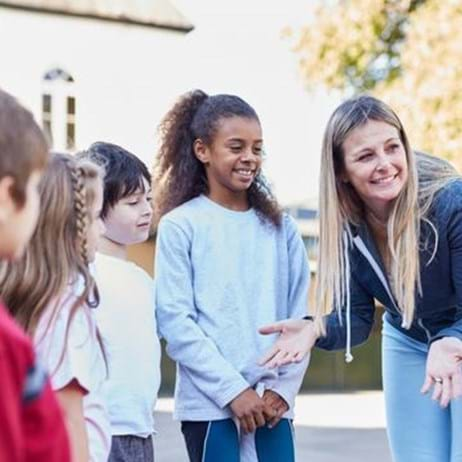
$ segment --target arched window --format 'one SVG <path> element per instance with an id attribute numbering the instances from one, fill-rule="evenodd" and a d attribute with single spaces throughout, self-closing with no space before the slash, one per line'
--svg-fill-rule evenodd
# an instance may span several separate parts
<path id="1" fill-rule="evenodd" d="M 56 150 L 74 150 L 76 146 L 76 100 L 74 92 L 74 78 L 67 72 L 59 68 L 54 68 L 45 73 L 43 80 L 42 107 L 42 125 L 51 147 Z"/>

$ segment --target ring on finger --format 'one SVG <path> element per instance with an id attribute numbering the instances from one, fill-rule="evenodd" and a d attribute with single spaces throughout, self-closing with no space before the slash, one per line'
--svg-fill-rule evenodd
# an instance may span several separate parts
<path id="1" fill-rule="evenodd" d="M 443 380 L 441 377 L 434 377 L 433 379 L 435 383 L 440 384 L 442 384 Z"/>

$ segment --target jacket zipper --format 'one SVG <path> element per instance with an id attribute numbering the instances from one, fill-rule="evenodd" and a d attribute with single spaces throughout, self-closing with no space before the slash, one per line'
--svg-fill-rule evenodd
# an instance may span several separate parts
<path id="1" fill-rule="evenodd" d="M 431 335 L 428 329 L 425 327 L 421 318 L 418 319 L 418 324 L 424 331 L 427 337 L 427 341 L 430 341 L 431 339 Z"/>

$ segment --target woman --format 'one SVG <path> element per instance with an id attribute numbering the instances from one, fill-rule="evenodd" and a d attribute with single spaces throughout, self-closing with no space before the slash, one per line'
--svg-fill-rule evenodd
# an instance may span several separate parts
<path id="1" fill-rule="evenodd" d="M 370 96 L 361 96 L 346 101 L 337 108 L 328 123 L 323 142 L 320 188 L 320 247 L 316 309 L 314 319 L 286 321 L 263 327 L 261 334 L 282 333 L 276 343 L 260 362 L 271 367 L 301 360 L 314 346 L 330 350 L 346 347 L 346 361 L 352 361 L 350 348 L 367 340 L 373 324 L 375 299 L 385 306 L 382 349 L 384 386 L 390 446 L 395 462 L 449 462 L 462 461 L 462 401 L 454 399 L 462 395 L 462 180 L 447 162 L 411 150 L 402 124 L 394 112 L 382 102 Z M 433 400 L 423 395 L 433 387 Z"/>

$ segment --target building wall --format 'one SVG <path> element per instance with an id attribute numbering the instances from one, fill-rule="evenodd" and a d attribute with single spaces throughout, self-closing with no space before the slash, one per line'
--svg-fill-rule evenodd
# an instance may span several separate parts
<path id="1" fill-rule="evenodd" d="M 84 148 L 97 139 L 115 142 L 133 151 L 150 166 L 155 152 L 155 129 L 162 116 L 180 91 L 177 66 L 181 57 L 184 34 L 179 32 L 125 24 L 0 8 L 0 41 L 2 48 L 0 67 L 0 86 L 18 97 L 41 121 L 41 98 L 44 74 L 52 68 L 61 68 L 71 74 L 75 81 L 74 88 L 76 96 L 76 130 L 77 148 Z"/>
<path id="2" fill-rule="evenodd" d="M 143 268 L 153 277 L 153 267 L 155 251 L 155 242 L 153 237 L 146 242 L 130 246 L 128 250 L 128 258 Z"/>

